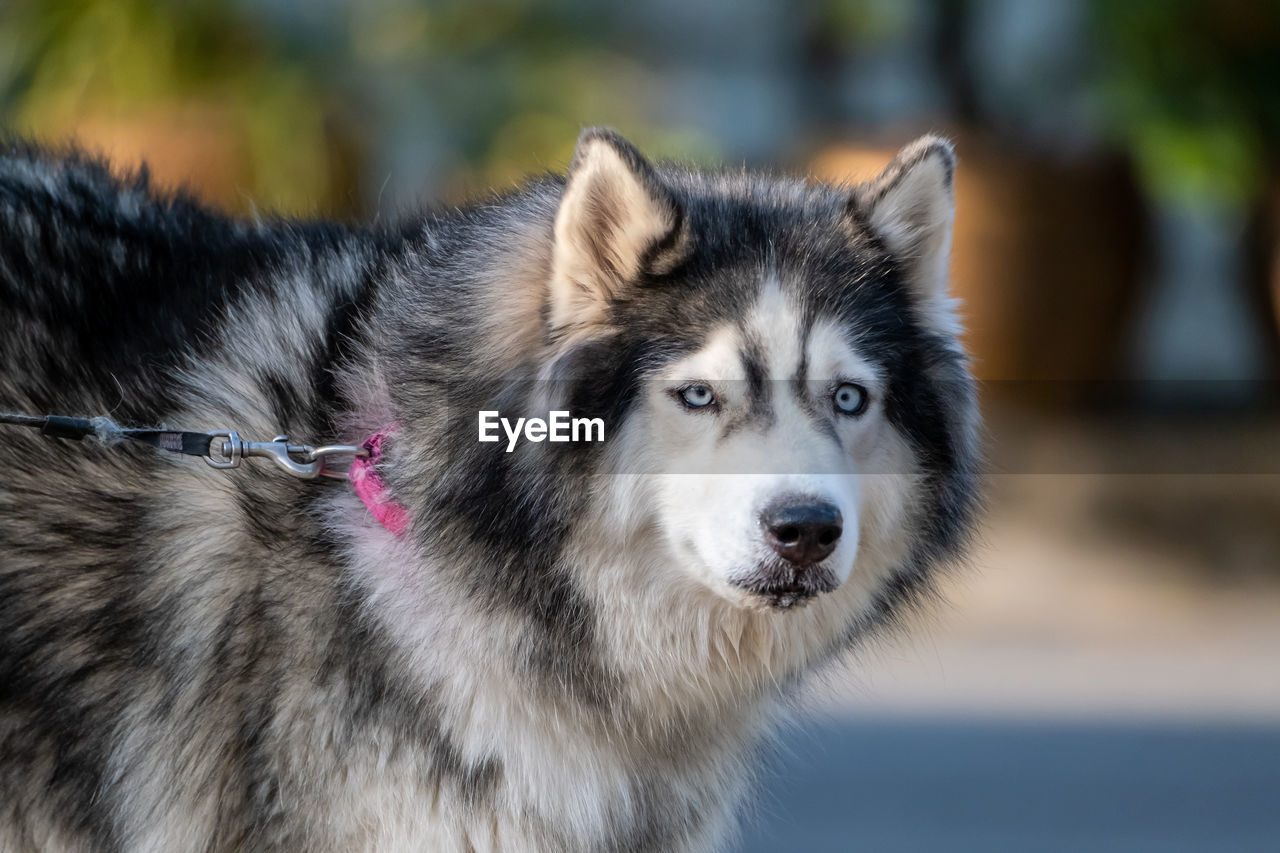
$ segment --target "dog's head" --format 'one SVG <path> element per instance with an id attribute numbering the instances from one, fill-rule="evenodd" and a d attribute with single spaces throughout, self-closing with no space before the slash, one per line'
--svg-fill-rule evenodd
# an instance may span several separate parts
<path id="1" fill-rule="evenodd" d="M 621 484 L 613 492 L 615 516 L 623 526 L 652 525 L 676 570 L 741 605 L 784 609 L 838 588 L 863 564 L 882 567 L 857 580 L 875 594 L 961 544 L 971 515 L 975 405 L 945 278 L 952 222 L 954 157 L 948 143 L 928 136 L 906 147 L 878 178 L 847 188 L 750 175 L 707 173 L 653 165 L 615 133 L 591 129 L 581 137 L 557 211 L 546 315 L 558 364 L 576 364 L 590 387 L 578 383 L 578 406 L 611 415 L 607 465 Z"/>

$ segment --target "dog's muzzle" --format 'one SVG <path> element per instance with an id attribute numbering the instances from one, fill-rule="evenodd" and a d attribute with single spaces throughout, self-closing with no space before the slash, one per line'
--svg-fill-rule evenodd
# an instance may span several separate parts
<path id="1" fill-rule="evenodd" d="M 817 595 L 835 589 L 838 583 L 833 571 L 820 564 L 835 551 L 843 531 L 843 520 L 839 507 L 828 501 L 808 496 L 789 496 L 772 501 L 760 514 L 760 523 L 765 540 L 776 556 L 757 569 L 751 576 L 735 580 L 736 585 L 762 599 L 769 607 L 786 609 L 805 602 Z"/>
<path id="2" fill-rule="evenodd" d="M 765 531 L 766 541 L 776 554 L 798 570 L 804 570 L 828 557 L 836 548 L 843 529 L 841 512 L 837 506 L 825 500 L 785 498 L 770 503 L 761 514 L 761 524 Z"/>

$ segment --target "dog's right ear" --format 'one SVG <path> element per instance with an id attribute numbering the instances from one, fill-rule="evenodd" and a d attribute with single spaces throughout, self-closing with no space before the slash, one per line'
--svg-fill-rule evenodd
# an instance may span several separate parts
<path id="1" fill-rule="evenodd" d="M 851 207 L 895 255 L 906 274 L 907 282 L 923 304 L 933 306 L 946 303 L 947 270 L 954 212 L 953 188 L 956 160 L 951 143 L 934 136 L 925 136 L 903 148 L 878 177 L 856 188 Z"/>
<path id="2" fill-rule="evenodd" d="M 666 273 L 683 257 L 687 240 L 683 210 L 649 163 L 630 143 L 611 130 L 592 128 L 581 133 L 555 223 L 555 240 L 550 291 L 550 323 L 554 330 L 587 330 L 607 323 L 609 304 L 622 297 L 628 284 L 644 273 Z"/>

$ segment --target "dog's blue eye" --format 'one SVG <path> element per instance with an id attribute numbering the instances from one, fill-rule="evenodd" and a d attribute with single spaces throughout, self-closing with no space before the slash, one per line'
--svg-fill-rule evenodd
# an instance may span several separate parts
<path id="1" fill-rule="evenodd" d="M 852 383 L 842 383 L 836 390 L 833 396 L 835 407 L 840 413 L 848 415 L 860 415 L 865 411 L 869 403 L 869 395 L 865 387 Z"/>
<path id="2" fill-rule="evenodd" d="M 682 402 L 691 408 L 704 408 L 714 402 L 714 395 L 711 389 L 705 385 L 691 385 L 679 390 L 679 396 Z"/>

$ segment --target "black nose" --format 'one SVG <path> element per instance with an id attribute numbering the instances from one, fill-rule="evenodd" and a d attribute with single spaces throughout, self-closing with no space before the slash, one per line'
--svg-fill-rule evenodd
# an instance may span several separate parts
<path id="1" fill-rule="evenodd" d="M 823 560 L 834 551 L 842 532 L 842 517 L 838 507 L 826 501 L 792 498 L 773 502 L 762 512 L 761 519 L 769 545 L 784 559 L 801 569 Z"/>

